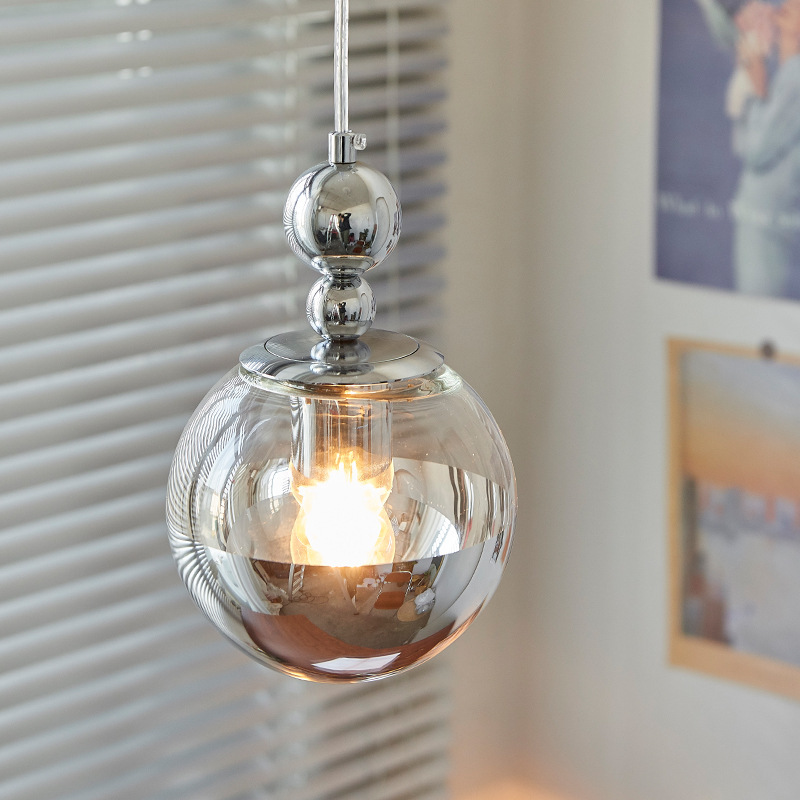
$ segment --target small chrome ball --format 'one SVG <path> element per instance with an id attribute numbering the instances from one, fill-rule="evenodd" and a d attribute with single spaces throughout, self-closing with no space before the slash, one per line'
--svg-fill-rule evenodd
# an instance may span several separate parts
<path id="1" fill-rule="evenodd" d="M 401 210 L 397 196 L 387 177 L 380 172 L 362 163 L 335 165 L 328 163 L 317 165 L 300 176 L 290 189 L 284 211 L 284 224 L 286 236 L 294 253 L 312 267 L 325 274 L 357 274 L 367 271 L 387 257 L 397 243 L 401 225 Z"/>
<path id="2" fill-rule="evenodd" d="M 361 336 L 370 328 L 376 312 L 375 300 L 369 284 L 357 275 L 340 278 L 325 276 L 316 282 L 308 295 L 306 308 L 307 316 L 312 328 L 325 339 L 352 339 Z"/>

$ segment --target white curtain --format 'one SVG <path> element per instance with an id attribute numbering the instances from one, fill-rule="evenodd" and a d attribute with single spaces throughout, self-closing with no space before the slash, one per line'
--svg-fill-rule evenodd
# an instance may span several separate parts
<path id="1" fill-rule="evenodd" d="M 195 404 L 245 347 L 277 331 L 304 326 L 302 308 L 314 274 L 288 254 L 280 215 L 288 186 L 299 172 L 323 158 L 332 115 L 332 0 L 0 0 L 0 796 L 5 800 L 116 800 L 257 798 L 394 800 L 442 797 L 447 770 L 447 676 L 439 666 L 392 681 L 348 690 L 314 687 L 280 677 L 250 662 L 219 637 L 187 597 L 168 554 L 163 516 L 166 474 L 177 437 Z M 404 203 L 404 232 L 398 252 L 371 280 L 379 301 L 378 324 L 436 339 L 441 183 L 445 9 L 434 0 L 352 0 L 351 95 L 352 126 L 370 138 L 365 158 L 391 175 Z"/>

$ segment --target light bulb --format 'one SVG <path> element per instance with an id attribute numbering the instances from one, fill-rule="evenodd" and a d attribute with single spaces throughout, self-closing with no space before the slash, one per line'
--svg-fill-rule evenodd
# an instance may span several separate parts
<path id="1" fill-rule="evenodd" d="M 393 471 L 391 467 L 384 471 L 380 481 L 365 481 L 360 474 L 354 453 L 338 454 L 339 466 L 329 471 L 328 476 L 320 481 L 310 481 L 298 486 L 294 481 L 292 489 L 301 507 L 292 532 L 291 553 L 294 563 L 320 566 L 347 567 L 392 563 L 395 552 L 394 530 L 385 508 L 391 489 Z"/>
<path id="2" fill-rule="evenodd" d="M 395 551 L 395 535 L 384 506 L 392 490 L 394 470 L 391 449 L 391 416 L 389 404 L 350 399 L 295 398 L 290 401 L 292 416 L 292 455 L 291 490 L 300 507 L 292 532 L 291 553 L 295 563 L 319 566 L 344 567 L 392 563 Z"/>

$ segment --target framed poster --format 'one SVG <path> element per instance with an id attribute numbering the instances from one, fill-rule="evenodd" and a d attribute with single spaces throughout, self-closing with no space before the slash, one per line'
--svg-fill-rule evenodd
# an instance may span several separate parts
<path id="1" fill-rule="evenodd" d="M 800 0 L 662 0 L 661 67 L 660 73 L 656 215 L 656 270 L 658 277 L 757 295 L 800 299 Z"/>
<path id="2" fill-rule="evenodd" d="M 670 662 L 800 699 L 800 358 L 785 356 L 766 357 L 759 351 L 674 340 L 669 343 L 670 395 Z"/>

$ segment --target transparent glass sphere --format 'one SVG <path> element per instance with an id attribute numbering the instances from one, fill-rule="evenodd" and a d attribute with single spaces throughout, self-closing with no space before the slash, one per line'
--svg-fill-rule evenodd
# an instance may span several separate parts
<path id="1" fill-rule="evenodd" d="M 254 658 L 289 675 L 324 682 L 354 682 L 393 674 L 433 657 L 465 630 L 495 591 L 509 553 L 516 512 L 515 480 L 508 450 L 496 423 L 476 393 L 446 365 L 426 376 L 381 386 L 305 387 L 260 377 L 239 366 L 226 375 L 208 394 L 189 421 L 178 446 L 170 475 L 167 508 L 171 545 L 182 578 L 198 605 L 221 632 Z"/>

